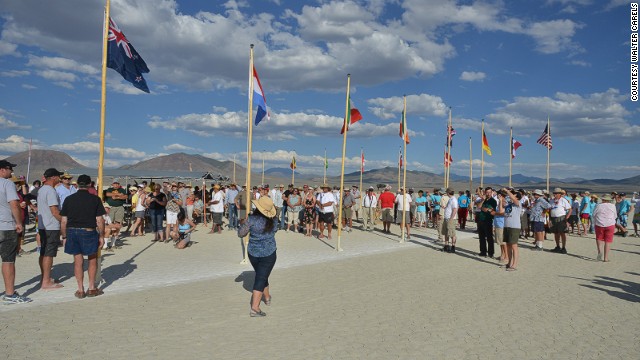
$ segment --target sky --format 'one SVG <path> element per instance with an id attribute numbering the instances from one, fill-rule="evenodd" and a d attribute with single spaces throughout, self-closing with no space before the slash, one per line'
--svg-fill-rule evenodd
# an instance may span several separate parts
<path id="1" fill-rule="evenodd" d="M 441 173 L 449 110 L 455 132 L 452 151 L 452 173 L 468 175 L 471 156 L 475 180 L 480 177 L 482 118 L 493 156 L 484 156 L 484 176 L 509 175 L 509 130 L 522 145 L 512 162 L 514 174 L 546 177 L 547 148 L 536 143 L 550 118 L 552 135 L 551 176 L 557 178 L 624 178 L 640 174 L 640 106 L 630 100 L 630 2 L 617 0 L 464 1 L 446 0 L 355 0 L 347 1 L 299 0 L 231 1 L 177 0 L 111 0 L 111 16 L 148 65 L 149 95 L 135 88 L 112 69 L 107 69 L 105 167 L 112 168 L 167 154 L 183 152 L 246 164 L 250 43 L 254 45 L 254 60 L 272 117 L 253 128 L 253 170 L 261 171 L 263 157 L 266 168 L 287 167 L 295 154 L 299 173 L 323 173 L 325 148 L 331 176 L 340 173 L 343 140 L 340 130 L 345 112 L 347 74 L 351 74 L 350 98 L 364 117 L 348 131 L 346 173 L 359 170 L 361 150 L 365 153 L 365 170 L 396 165 L 402 141 L 398 134 L 404 94 L 407 99 L 407 124 L 411 140 L 406 152 L 407 169 Z M 28 149 L 30 139 L 34 148 L 64 151 L 85 166 L 98 166 L 101 95 L 102 28 L 105 0 L 0 0 L 0 159 Z"/>

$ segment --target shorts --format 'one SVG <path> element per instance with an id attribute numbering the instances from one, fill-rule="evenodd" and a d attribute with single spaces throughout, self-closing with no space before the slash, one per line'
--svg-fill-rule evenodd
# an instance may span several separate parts
<path id="1" fill-rule="evenodd" d="M 166 221 L 167 225 L 173 225 L 177 224 L 177 218 L 178 212 L 175 212 L 167 210 L 166 213 Z"/>
<path id="2" fill-rule="evenodd" d="M 347 219 L 347 220 L 352 218 L 352 208 L 343 208 L 342 217 L 343 219 Z"/>
<path id="3" fill-rule="evenodd" d="M 619 225 L 623 227 L 627 227 L 627 221 L 628 217 L 625 213 L 625 215 L 622 215 L 618 216 L 618 218 L 616 222 Z"/>
<path id="4" fill-rule="evenodd" d="M 519 237 L 520 233 L 520 229 L 518 228 L 509 228 L 505 227 L 503 233 L 504 233 L 503 237 L 503 241 L 508 244 L 518 244 Z"/>
<path id="5" fill-rule="evenodd" d="M 393 209 L 391 208 L 385 208 L 383 209 L 382 210 L 382 221 L 385 222 L 393 222 L 393 213 L 392 215 Z"/>
<path id="6" fill-rule="evenodd" d="M 111 209 L 109 215 L 114 223 L 116 222 L 122 224 L 124 221 L 124 215 L 125 211 L 123 206 L 119 206 L 117 207 L 111 207 Z"/>
<path id="7" fill-rule="evenodd" d="M 334 214 L 333 212 L 329 212 L 327 213 L 321 213 L 319 214 L 319 218 L 320 222 L 324 223 L 329 224 L 333 223 L 334 219 Z"/>
<path id="8" fill-rule="evenodd" d="M 635 224 L 640 224 L 640 213 L 636 214 L 634 214 L 633 221 L 631 221 Z"/>
<path id="9" fill-rule="evenodd" d="M 503 245 L 504 243 L 504 228 L 502 228 L 494 227 L 494 242 L 498 244 L 499 245 Z"/>
<path id="10" fill-rule="evenodd" d="M 456 237 L 456 219 L 452 218 L 444 220 L 442 226 L 441 234 L 447 237 Z"/>
<path id="11" fill-rule="evenodd" d="M 223 213 L 212 212 L 212 220 L 213 224 L 220 225 L 222 225 L 223 221 L 222 222 Z"/>
<path id="12" fill-rule="evenodd" d="M 145 217 L 145 213 L 147 213 L 143 210 L 141 211 L 135 211 L 135 217 L 138 218 L 144 219 Z"/>
<path id="13" fill-rule="evenodd" d="M 71 255 L 79 255 L 79 254 L 87 256 L 93 255 L 97 253 L 99 245 L 99 233 L 95 230 L 88 230 L 81 228 L 67 228 L 67 239 L 65 243 L 64 252 Z"/>
<path id="14" fill-rule="evenodd" d="M 569 224 L 573 225 L 577 224 L 579 220 L 578 221 L 578 216 L 576 215 L 571 215 L 568 220 L 569 222 Z"/>
<path id="15" fill-rule="evenodd" d="M 58 249 L 60 242 L 60 230 L 51 230 L 39 229 L 39 233 L 41 242 L 40 256 L 56 257 Z"/>
<path id="16" fill-rule="evenodd" d="M 404 211 L 404 222 L 406 224 L 410 224 L 411 217 L 410 215 L 410 211 Z M 397 222 L 400 223 L 402 222 L 403 212 L 399 210 L 397 214 Z"/>
<path id="17" fill-rule="evenodd" d="M 590 219 L 590 214 L 586 213 L 582 213 L 580 216 L 580 218 L 584 220 L 584 219 L 588 219 L 586 220 Z"/>
<path id="18" fill-rule="evenodd" d="M 614 225 L 607 227 L 601 227 L 596 225 L 595 230 L 596 240 L 601 241 L 603 241 L 607 243 L 612 243 L 615 230 L 615 225 Z"/>
<path id="19" fill-rule="evenodd" d="M 520 218 L 521 222 L 521 230 L 523 231 L 527 230 L 528 224 L 528 219 L 529 215 L 525 213 L 522 213 Z"/>
<path id="20" fill-rule="evenodd" d="M 185 245 L 185 246 L 189 244 L 191 241 L 191 233 L 179 233 L 179 240 L 183 242 Z"/>
<path id="21" fill-rule="evenodd" d="M 432 216 L 434 216 L 434 217 L 438 215 L 439 215 L 440 210 L 439 209 L 435 209 L 433 210 L 432 211 Z"/>
<path id="22" fill-rule="evenodd" d="M 295 211 L 293 208 L 289 207 L 287 210 L 287 217 L 291 224 L 300 224 L 299 217 L 299 212 Z"/>
<path id="23" fill-rule="evenodd" d="M 567 227 L 566 224 L 566 216 L 562 216 L 558 217 L 551 217 L 550 220 L 551 220 L 550 231 L 552 233 L 564 233 Z"/>
<path id="24" fill-rule="evenodd" d="M 3 263 L 14 263 L 16 258 L 18 246 L 18 238 L 16 230 L 2 230 L 0 233 L 0 257 Z"/>
<path id="25" fill-rule="evenodd" d="M 537 221 L 533 221 L 532 224 L 533 233 L 534 232 L 545 232 L 545 226 L 544 222 Z"/>

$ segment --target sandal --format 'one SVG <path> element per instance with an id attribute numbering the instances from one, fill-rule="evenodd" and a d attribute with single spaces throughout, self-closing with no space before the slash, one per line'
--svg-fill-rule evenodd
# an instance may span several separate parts
<path id="1" fill-rule="evenodd" d="M 510 267 L 505 270 L 507 271 L 515 271 L 518 269 L 516 268 Z"/>
<path id="2" fill-rule="evenodd" d="M 261 310 L 255 311 L 252 309 L 250 312 L 250 317 L 263 317 L 267 314 L 262 311 Z"/>
<path id="3" fill-rule="evenodd" d="M 86 295 L 84 291 L 79 290 L 75 292 L 74 296 L 79 299 L 81 299 L 85 298 Z"/>
<path id="4" fill-rule="evenodd" d="M 96 288 L 94 289 L 90 289 L 86 292 L 86 296 L 89 297 L 93 297 L 98 296 L 104 294 L 104 292 L 100 289 Z"/>

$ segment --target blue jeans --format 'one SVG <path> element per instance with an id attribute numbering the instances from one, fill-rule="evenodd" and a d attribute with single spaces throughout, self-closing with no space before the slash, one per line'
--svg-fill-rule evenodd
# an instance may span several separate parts
<path id="1" fill-rule="evenodd" d="M 230 204 L 229 203 L 228 208 L 229 228 L 237 228 L 238 226 L 237 209 L 235 204 Z"/>
<path id="2" fill-rule="evenodd" d="M 283 205 L 281 212 L 280 228 L 283 229 L 285 228 L 286 222 L 287 205 Z"/>
<path id="3" fill-rule="evenodd" d="M 152 231 L 155 232 L 162 232 L 163 230 L 163 226 L 164 208 L 160 208 L 162 209 L 149 209 L 149 213 L 151 218 L 152 227 Z"/>
<path id="4" fill-rule="evenodd" d="M 255 257 L 250 254 L 248 255 L 255 272 L 255 278 L 253 288 L 254 291 L 264 292 L 264 289 L 269 286 L 268 279 L 276 261 L 276 250 L 271 255 L 264 257 Z"/>

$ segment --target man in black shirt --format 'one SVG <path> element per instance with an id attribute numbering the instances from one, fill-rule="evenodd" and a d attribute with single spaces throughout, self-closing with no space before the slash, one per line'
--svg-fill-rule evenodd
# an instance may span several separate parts
<path id="1" fill-rule="evenodd" d="M 491 187 L 487 187 L 485 190 L 485 198 L 481 206 L 481 210 L 478 216 L 478 229 L 480 248 L 479 256 L 484 257 L 486 256 L 493 257 L 494 253 L 493 223 L 493 215 L 490 213 L 497 208 L 497 201 L 492 197 L 493 191 Z"/>
<path id="2" fill-rule="evenodd" d="M 92 179 L 87 175 L 80 175 L 77 180 L 79 188 L 76 194 L 68 196 L 65 200 L 65 206 L 61 212 L 61 230 L 62 238 L 66 239 L 64 252 L 74 256 L 74 273 L 78 286 L 75 296 L 79 298 L 97 296 L 103 293 L 95 284 L 97 269 L 97 251 L 104 243 L 104 219 L 105 209 L 99 197 L 91 194 L 87 191 Z M 88 289 L 85 294 L 83 283 L 84 269 L 83 271 L 84 256 L 88 256 L 88 274 L 89 280 Z"/>

